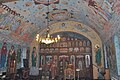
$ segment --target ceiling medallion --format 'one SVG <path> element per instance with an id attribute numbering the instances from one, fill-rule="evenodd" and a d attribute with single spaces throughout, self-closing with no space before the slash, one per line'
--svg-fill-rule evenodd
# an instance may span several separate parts
<path id="1" fill-rule="evenodd" d="M 48 0 L 34 0 L 35 4 L 42 4 L 47 5 L 54 4 L 58 4 L 59 2 L 59 0 L 49 0 L 49 3 Z"/>

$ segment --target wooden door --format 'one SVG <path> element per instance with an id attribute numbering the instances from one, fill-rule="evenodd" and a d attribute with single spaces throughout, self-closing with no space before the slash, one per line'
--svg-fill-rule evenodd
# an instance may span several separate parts
<path id="1" fill-rule="evenodd" d="M 59 56 L 59 74 L 62 80 L 63 79 L 65 78 L 65 72 L 64 72 L 67 67 L 67 65 L 68 65 L 70 61 L 69 60 L 69 56 L 64 55 L 60 55 L 62 56 Z"/>
<path id="2" fill-rule="evenodd" d="M 76 58 L 76 75 L 75 75 L 78 80 L 81 79 L 86 79 L 91 80 L 93 75 L 91 74 L 93 74 L 92 71 L 93 70 L 92 67 L 92 62 L 91 55 L 87 54 L 85 55 L 77 55 Z"/>

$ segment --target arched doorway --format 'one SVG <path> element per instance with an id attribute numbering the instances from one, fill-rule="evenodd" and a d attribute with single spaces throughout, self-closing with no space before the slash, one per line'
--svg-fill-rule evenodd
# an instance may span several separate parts
<path id="1" fill-rule="evenodd" d="M 69 79 L 72 80 L 79 79 L 77 80 L 83 79 L 87 79 L 89 80 L 93 78 L 93 74 L 92 59 L 92 46 L 91 41 L 87 38 L 77 33 L 69 32 L 58 32 L 60 33 L 53 34 L 53 36 L 59 34 L 61 36 L 61 40 L 59 42 L 50 44 L 48 45 L 41 43 L 38 45 L 40 46 L 39 51 L 39 56 L 40 54 L 39 61 L 39 66 L 41 70 L 41 80 L 46 80 L 58 78 L 55 80 L 65 80 Z"/>

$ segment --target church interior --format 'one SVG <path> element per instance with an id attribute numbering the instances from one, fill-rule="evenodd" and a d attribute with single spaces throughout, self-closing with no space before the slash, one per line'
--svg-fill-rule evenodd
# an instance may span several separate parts
<path id="1" fill-rule="evenodd" d="M 0 0 L 0 80 L 120 80 L 120 22 L 120 0 Z"/>

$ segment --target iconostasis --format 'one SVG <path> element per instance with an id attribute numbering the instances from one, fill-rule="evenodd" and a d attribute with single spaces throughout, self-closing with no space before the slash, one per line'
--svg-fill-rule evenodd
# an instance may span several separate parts
<path id="1" fill-rule="evenodd" d="M 50 75 L 54 80 L 57 76 L 60 77 L 61 75 L 61 79 L 74 79 L 78 77 L 78 79 L 83 78 L 87 78 L 92 79 L 93 74 L 92 70 L 92 46 L 90 40 L 89 40 L 81 35 L 80 35 L 76 33 L 68 32 L 60 32 L 62 33 L 56 33 L 60 35 L 61 35 L 61 40 L 56 43 L 49 44 L 47 45 L 42 43 L 38 44 L 40 45 L 39 50 L 39 66 L 41 70 L 42 75 L 41 73 L 42 80 L 45 79 L 47 79 L 49 77 L 50 80 Z M 87 73 L 92 73 L 88 75 Z"/>

